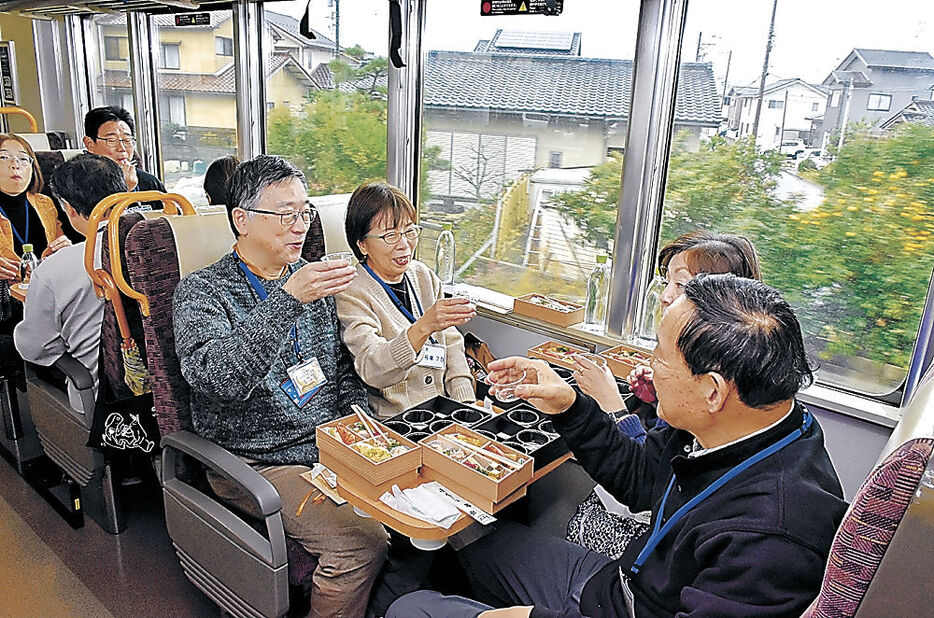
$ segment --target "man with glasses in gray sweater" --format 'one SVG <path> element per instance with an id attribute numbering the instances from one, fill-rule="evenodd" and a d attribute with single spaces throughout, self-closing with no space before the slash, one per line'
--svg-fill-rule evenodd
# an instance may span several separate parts
<path id="1" fill-rule="evenodd" d="M 311 616 L 363 617 L 372 585 L 387 552 L 387 533 L 377 521 L 356 516 L 349 504 L 338 506 L 329 500 L 304 502 L 312 487 L 300 475 L 318 460 L 315 427 L 349 413 L 352 403 L 367 409 L 367 395 L 340 337 L 334 295 L 346 289 L 357 273 L 347 263 L 331 261 L 307 263 L 301 257 L 305 236 L 316 213 L 308 199 L 304 174 L 283 158 L 264 155 L 240 164 L 229 181 L 226 207 L 237 242 L 232 251 L 213 264 L 184 278 L 175 290 L 174 307 L 176 346 L 183 374 L 191 387 L 192 422 L 197 433 L 242 457 L 274 485 L 282 498 L 284 532 L 300 542 L 318 561 L 312 580 Z M 248 513 L 256 508 L 230 483 L 216 475 L 208 480 L 221 498 Z"/>

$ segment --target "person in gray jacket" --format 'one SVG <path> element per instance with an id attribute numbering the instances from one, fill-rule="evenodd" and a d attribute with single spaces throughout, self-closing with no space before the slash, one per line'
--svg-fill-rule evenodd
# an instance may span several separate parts
<path id="1" fill-rule="evenodd" d="M 337 262 L 306 262 L 300 257 L 305 237 L 316 211 L 308 199 L 304 174 L 280 157 L 262 155 L 240 165 L 229 180 L 226 207 L 237 242 L 230 254 L 181 280 L 174 295 L 174 323 L 177 351 L 183 375 L 190 385 L 192 421 L 196 432 L 243 458 L 274 485 L 282 500 L 282 516 L 285 533 L 299 541 L 318 562 L 312 577 L 311 616 L 363 617 L 372 584 L 386 556 L 388 535 L 379 522 L 356 516 L 349 504 L 306 500 L 312 487 L 301 475 L 318 459 L 315 427 L 350 413 L 353 403 L 367 410 L 367 395 L 339 335 L 337 314 L 333 295 L 346 289 L 356 275 L 349 265 Z M 233 485 L 215 474 L 209 481 L 221 499 L 253 515 L 257 508 Z"/>
<path id="2" fill-rule="evenodd" d="M 85 242 L 62 249 L 43 260 L 30 279 L 24 310 L 24 318 L 15 328 L 14 339 L 17 350 L 25 360 L 43 366 L 50 366 L 67 353 L 83 364 L 93 376 L 95 397 L 98 385 L 98 361 L 104 305 L 105 301 L 97 296 L 84 265 Z M 90 233 L 88 220 L 97 203 L 110 195 L 127 190 L 122 170 L 116 163 L 105 157 L 92 154 L 81 154 L 59 166 L 52 177 L 50 184 L 73 228 L 85 237 Z M 80 395 L 70 382 L 68 386 L 70 405 L 81 412 Z M 94 265 L 100 267 L 100 241 Z M 103 234 L 106 223 L 96 233 Z"/>

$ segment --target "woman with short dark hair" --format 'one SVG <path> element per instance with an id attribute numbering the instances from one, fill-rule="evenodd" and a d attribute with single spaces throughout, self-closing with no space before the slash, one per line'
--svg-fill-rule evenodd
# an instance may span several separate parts
<path id="1" fill-rule="evenodd" d="M 465 402 L 476 399 L 472 378 L 465 359 L 463 337 L 454 327 L 468 322 L 476 313 L 474 305 L 464 298 L 442 299 L 440 280 L 427 266 L 413 258 L 419 232 L 415 209 L 402 190 L 381 182 L 370 182 L 357 187 L 350 199 L 345 222 L 347 241 L 359 261 L 357 276 L 348 289 L 337 296 L 337 306 L 345 343 L 354 358 L 355 368 L 369 388 L 371 408 L 385 418 L 439 395 Z"/>
<path id="2" fill-rule="evenodd" d="M 206 172 L 203 186 L 209 205 L 221 205 L 227 203 L 227 185 L 230 178 L 241 161 L 237 156 L 226 156 L 215 160 L 211 163 Z"/>

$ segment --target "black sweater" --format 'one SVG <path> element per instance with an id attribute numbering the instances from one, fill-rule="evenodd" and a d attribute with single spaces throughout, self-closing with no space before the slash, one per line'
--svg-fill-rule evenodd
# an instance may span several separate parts
<path id="1" fill-rule="evenodd" d="M 817 594 L 832 539 L 846 509 L 840 484 L 824 446 L 822 430 L 815 419 L 802 437 L 740 474 L 687 513 L 648 557 L 639 573 L 630 581 L 639 618 L 654 616 L 800 616 Z M 595 480 L 634 511 L 651 509 L 657 518 L 661 499 L 674 472 L 678 478 L 665 507 L 665 521 L 680 507 L 731 468 L 802 426 L 803 407 L 796 403 L 790 416 L 769 431 L 721 450 L 690 460 L 686 455 L 694 441 L 690 433 L 670 427 L 651 430 L 643 446 L 624 437 L 590 397 L 580 394 L 570 410 L 553 418 L 555 428 L 563 435 L 580 463 Z M 627 573 L 648 538 L 648 533 L 633 542 L 620 559 L 607 565 L 587 582 L 581 597 L 581 613 L 586 616 L 627 616 L 619 572 Z M 537 607 L 532 616 L 554 615 Z"/>

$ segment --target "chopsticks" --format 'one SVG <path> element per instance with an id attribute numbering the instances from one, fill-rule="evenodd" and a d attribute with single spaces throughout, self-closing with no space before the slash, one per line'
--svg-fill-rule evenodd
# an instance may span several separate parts
<path id="1" fill-rule="evenodd" d="M 370 421 L 358 404 L 351 404 L 351 406 L 358 418 L 370 434 L 371 438 L 375 439 L 380 436 L 385 444 L 388 444 L 388 439 L 386 435 L 378 426 L 374 421 L 371 426 Z M 374 429 L 380 430 L 377 433 Z"/>
<path id="2" fill-rule="evenodd" d="M 490 451 L 484 450 L 458 438 L 451 434 L 442 434 L 441 436 L 469 450 L 473 453 L 483 456 L 503 464 L 507 465 L 515 470 L 520 469 L 523 465 L 505 457 L 500 456 Z"/>

